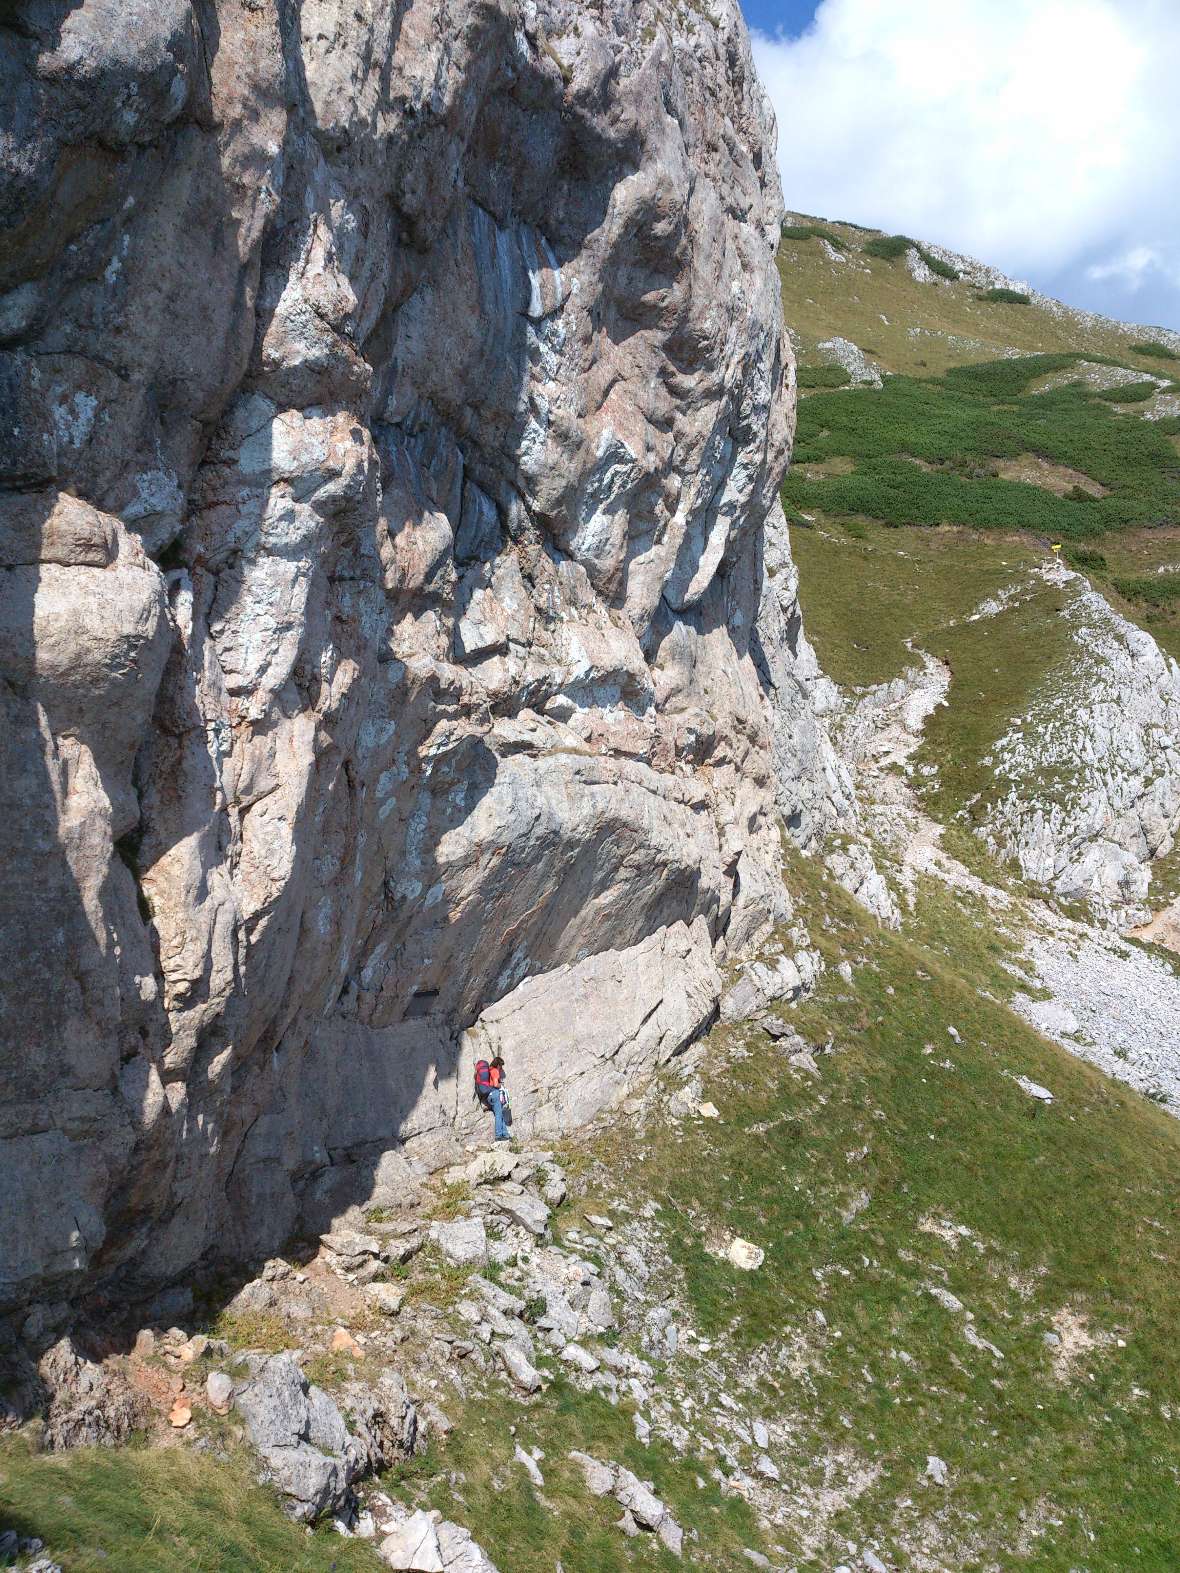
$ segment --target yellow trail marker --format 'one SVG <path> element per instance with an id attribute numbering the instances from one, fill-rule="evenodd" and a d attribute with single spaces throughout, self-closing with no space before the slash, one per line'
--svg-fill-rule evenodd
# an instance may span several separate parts
<path id="1" fill-rule="evenodd" d="M 1062 543 L 1053 543 L 1051 546 L 1051 550 L 1055 556 L 1060 554 L 1062 550 Z"/>

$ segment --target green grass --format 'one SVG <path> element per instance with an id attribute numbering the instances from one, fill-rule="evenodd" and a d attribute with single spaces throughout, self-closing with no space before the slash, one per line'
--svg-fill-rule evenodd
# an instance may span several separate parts
<path id="1" fill-rule="evenodd" d="M 831 1542 L 809 1559 L 793 1544 L 790 1560 L 802 1568 L 830 1568 L 848 1540 L 878 1534 L 904 1567 L 916 1543 L 928 1547 L 926 1566 L 1068 1573 L 1069 1568 L 1173 1570 L 1180 1562 L 1180 1523 L 1172 1507 L 1180 1443 L 1171 1414 L 1180 1406 L 1180 1345 L 1174 1336 L 1180 1256 L 1180 1126 L 1148 1103 L 1048 1044 L 1006 1010 L 1005 942 L 979 902 L 925 888 L 911 938 L 879 930 L 813 865 L 797 860 L 790 876 L 804 916 L 828 959 L 860 958 L 851 988 L 830 973 L 817 994 L 789 1018 L 815 1043 L 835 1042 L 818 1079 L 789 1071 L 757 1029 L 738 1034 L 750 1057 L 716 1066 L 705 1087 L 722 1120 L 695 1128 L 687 1144 L 665 1139 L 640 1156 L 622 1131 L 603 1148 L 620 1191 L 656 1194 L 699 1328 L 733 1348 L 751 1372 L 740 1400 L 791 1418 L 796 1482 L 818 1485 L 822 1460 L 841 1447 L 881 1473 L 835 1517 Z M 1059 1379 L 1043 1338 L 1062 1309 L 1078 1314 L 1103 1343 Z M 962 1322 L 924 1292 L 931 1282 L 949 1288 L 974 1315 L 973 1329 L 1002 1349 L 1002 1362 L 965 1343 Z M 737 1233 L 767 1251 L 760 1271 L 742 1275 L 709 1251 L 711 1241 Z M 920 1481 L 928 1452 L 949 1463 L 952 1486 L 936 1498 Z M 1008 1074 L 1025 1074 L 1055 1090 L 1054 1106 L 1038 1110 Z M 1029 1516 L 1046 1523 L 1026 1556 L 1016 1549 Z M 970 1230 L 957 1244 L 927 1231 L 934 1219 Z M 794 1349 L 795 1362 L 765 1361 L 765 1349 Z"/>
<path id="2" fill-rule="evenodd" d="M 1006 287 L 993 287 L 979 293 L 978 299 L 991 303 L 1003 303 L 1024 306 L 1031 306 L 1031 298 L 1027 293 Z"/>
<path id="3" fill-rule="evenodd" d="M 800 570 L 800 591 L 805 625 L 825 671 L 837 681 L 855 687 L 890 681 L 915 663 L 917 658 L 905 645 L 908 638 L 925 648 L 931 635 L 950 621 L 967 617 L 980 602 L 996 594 L 1043 555 L 1026 542 L 962 530 L 909 528 L 892 529 L 867 521 L 851 521 L 857 528 L 852 537 L 823 523 L 814 528 L 792 528 L 791 548 Z M 864 617 L 865 605 L 872 605 L 872 618 Z"/>
<path id="4" fill-rule="evenodd" d="M 1136 353 L 1143 356 L 1173 361 L 1180 360 L 1180 356 L 1173 349 L 1159 341 L 1140 341 L 1131 344 L 1130 348 Z"/>
<path id="5" fill-rule="evenodd" d="M 1053 692 L 1074 669 L 1078 651 L 1059 610 L 1076 591 L 1040 584 L 997 616 L 933 631 L 923 646 L 948 664 L 952 673 L 949 703 L 929 717 L 915 763 L 937 766 L 936 784 L 922 788 L 931 815 L 945 825 L 959 819 L 971 826 L 984 823 L 997 793 L 1008 790 L 1008 782 L 998 784 L 989 761 L 996 741 L 1029 715 L 1039 697 Z M 1022 785 L 1025 792 L 1043 802 L 1053 802 L 1060 784 L 1043 775 Z"/>
<path id="6" fill-rule="evenodd" d="M 1142 331 L 1067 311 L 979 299 L 980 291 L 967 277 L 935 289 L 916 280 L 895 261 L 866 255 L 863 246 L 881 237 L 850 223 L 822 219 L 822 227 L 844 242 L 849 254 L 870 269 L 843 269 L 832 263 L 819 246 L 792 240 L 790 230 L 818 223 L 811 215 L 793 215 L 778 254 L 785 316 L 802 348 L 801 358 L 812 359 L 819 344 L 837 334 L 860 345 L 873 344 L 883 370 L 905 374 L 940 373 L 955 365 L 1016 353 L 1080 353 L 1091 360 L 1107 357 L 1124 365 L 1142 342 Z"/>
<path id="7" fill-rule="evenodd" d="M 630 1400 L 615 1408 L 598 1394 L 585 1394 L 559 1375 L 543 1398 L 526 1407 L 496 1392 L 467 1407 L 462 1420 L 436 1455 L 433 1477 L 410 1494 L 469 1526 L 501 1569 L 519 1573 L 550 1573 L 559 1563 L 566 1573 L 618 1573 L 633 1567 L 668 1573 L 682 1568 L 732 1570 L 748 1566 L 741 1554 L 744 1548 L 763 1549 L 764 1541 L 754 1513 L 740 1497 L 724 1496 L 712 1475 L 715 1457 L 678 1456 L 670 1446 L 643 1447 L 635 1437 Z M 696 1530 L 696 1542 L 686 1539 L 684 1561 L 678 1561 L 651 1535 L 627 1541 L 617 1527 L 620 1509 L 612 1499 L 595 1499 L 586 1491 L 580 1467 L 567 1457 L 572 1449 L 621 1463 L 652 1485 L 686 1531 Z M 514 1444 L 543 1451 L 544 1502 L 513 1458 Z"/>
<path id="8" fill-rule="evenodd" d="M 37 1454 L 19 1436 L 0 1441 L 0 1526 L 15 1528 L 24 1537 L 38 1536 L 70 1573 L 248 1573 L 350 1573 L 381 1568 L 373 1549 L 361 1542 L 345 1542 L 328 1526 L 311 1535 L 284 1517 L 275 1494 L 255 1483 L 245 1461 L 219 1462 L 181 1447 L 162 1449 L 89 1449 L 54 1455 Z"/>

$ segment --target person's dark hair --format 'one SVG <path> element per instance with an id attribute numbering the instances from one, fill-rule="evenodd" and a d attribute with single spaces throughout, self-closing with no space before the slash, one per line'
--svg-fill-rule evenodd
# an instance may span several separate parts
<path id="1" fill-rule="evenodd" d="M 503 1057 L 500 1055 L 496 1055 L 490 1062 L 492 1066 L 503 1067 L 504 1063 Z"/>

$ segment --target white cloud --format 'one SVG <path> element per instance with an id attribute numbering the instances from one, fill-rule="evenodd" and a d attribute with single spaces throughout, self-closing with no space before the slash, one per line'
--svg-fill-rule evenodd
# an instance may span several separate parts
<path id="1" fill-rule="evenodd" d="M 1180 325 L 1180 206 L 1174 200 L 1180 149 L 1180 95 L 1175 84 L 1180 55 L 1180 7 L 1175 0 L 822 0 L 812 27 L 798 40 L 754 36 L 755 57 L 779 119 L 780 165 L 788 207 L 901 231 L 964 250 L 1044 286 L 1055 280 L 1083 280 L 1117 312 L 1127 294 L 1145 292 Z"/>
<path id="2" fill-rule="evenodd" d="M 1091 265 L 1086 270 L 1086 277 L 1095 282 L 1115 281 L 1130 292 L 1137 292 L 1150 284 L 1155 276 L 1160 276 L 1180 290 L 1180 265 L 1170 261 L 1160 250 L 1149 246 L 1137 246 L 1106 262 Z"/>

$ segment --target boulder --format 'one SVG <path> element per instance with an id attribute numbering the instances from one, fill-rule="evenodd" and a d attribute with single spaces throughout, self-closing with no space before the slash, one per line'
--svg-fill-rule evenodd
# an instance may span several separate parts
<path id="1" fill-rule="evenodd" d="M 446 1573 L 446 1565 L 443 1560 L 435 1518 L 422 1510 L 406 1516 L 401 1523 L 382 1540 L 378 1552 L 381 1559 L 388 1567 L 408 1573 Z"/>
<path id="2" fill-rule="evenodd" d="M 67 1335 L 52 1345 L 38 1362 L 38 1374 L 49 1399 L 41 1445 L 48 1452 L 78 1447 L 111 1446 L 127 1442 L 135 1431 L 147 1427 L 152 1413 L 146 1396 L 131 1387 L 119 1371 L 84 1354 Z"/>
<path id="3" fill-rule="evenodd" d="M 251 1380 L 236 1391 L 236 1407 L 243 1418 L 249 1439 L 263 1460 L 267 1474 L 285 1497 L 285 1509 L 298 1521 L 312 1523 L 325 1512 L 338 1510 L 347 1500 L 351 1484 L 365 1468 L 366 1451 L 348 1431 L 337 1405 L 320 1389 L 310 1384 L 291 1355 L 283 1352 L 263 1360 Z"/>
<path id="4" fill-rule="evenodd" d="M 341 1403 L 357 1447 L 368 1471 L 378 1475 L 398 1461 L 410 1458 L 418 1446 L 419 1418 L 403 1377 L 394 1368 L 386 1368 L 374 1383 L 350 1383 L 344 1388 Z"/>
<path id="5" fill-rule="evenodd" d="M 518 1344 L 514 1342 L 505 1342 L 497 1345 L 497 1355 L 514 1384 L 524 1392 L 529 1393 L 539 1391 L 542 1385 L 542 1377 Z"/>

